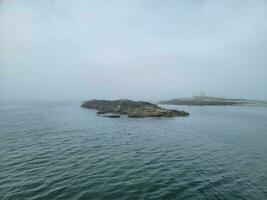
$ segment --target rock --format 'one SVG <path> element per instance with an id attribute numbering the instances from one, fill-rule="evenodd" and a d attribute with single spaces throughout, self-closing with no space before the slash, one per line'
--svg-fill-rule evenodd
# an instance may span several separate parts
<path id="1" fill-rule="evenodd" d="M 84 102 L 81 106 L 81 107 L 98 110 L 97 114 L 110 114 L 108 115 L 104 115 L 104 117 L 118 118 L 121 115 L 126 115 L 131 118 L 156 117 L 173 117 L 180 116 L 184 117 L 189 115 L 189 113 L 182 111 L 174 110 L 170 110 L 163 108 L 151 103 L 142 101 L 120 100 L 109 101 L 107 100 L 91 100 Z"/>
<path id="2" fill-rule="evenodd" d="M 129 110 L 128 113 L 128 117 L 133 118 L 153 117 L 170 117 L 183 116 L 187 116 L 190 114 L 184 111 L 170 110 L 169 110 L 161 108 L 154 108 L 146 107 L 144 108 L 138 108 L 133 110 Z"/>
<path id="3" fill-rule="evenodd" d="M 103 117 L 112 118 L 120 118 L 120 115 L 114 114 L 106 114 L 104 115 L 103 116 Z"/>

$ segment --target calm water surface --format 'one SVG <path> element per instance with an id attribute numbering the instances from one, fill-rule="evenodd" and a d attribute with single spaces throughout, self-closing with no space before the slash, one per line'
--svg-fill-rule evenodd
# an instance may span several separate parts
<path id="1" fill-rule="evenodd" d="M 79 102 L 49 102 L 5 103 L 1 102 L 0 107 L 0 200 L 26 200 L 43 199 L 47 200 L 60 199 L 65 200 L 88 199 L 122 200 L 127 199 L 137 200 L 142 199 L 240 199 L 256 200 L 267 199 L 267 108 L 245 107 L 171 107 L 189 111 L 192 115 L 187 118 L 155 119 L 130 119 L 126 118 L 114 119 L 98 117 L 93 110 L 84 109 L 79 107 Z"/>

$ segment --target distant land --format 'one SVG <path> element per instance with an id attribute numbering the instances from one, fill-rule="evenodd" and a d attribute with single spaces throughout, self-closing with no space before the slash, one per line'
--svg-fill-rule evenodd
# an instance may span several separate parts
<path id="1" fill-rule="evenodd" d="M 180 98 L 168 100 L 165 100 L 158 102 L 159 104 L 174 105 L 180 105 L 199 106 L 231 106 L 235 105 L 244 106 L 266 106 L 267 108 L 267 101 L 259 100 L 239 99 L 232 99 L 217 97 L 213 97 L 202 95 L 197 95 L 190 98 Z"/>

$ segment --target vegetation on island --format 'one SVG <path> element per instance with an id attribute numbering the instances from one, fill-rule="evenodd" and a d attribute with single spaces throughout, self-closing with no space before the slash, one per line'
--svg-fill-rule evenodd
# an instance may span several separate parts
<path id="1" fill-rule="evenodd" d="M 91 101 L 86 101 L 82 103 L 81 107 L 90 109 L 94 109 L 98 110 L 97 114 L 101 114 L 105 117 L 115 118 L 119 118 L 121 114 L 122 115 L 126 115 L 130 118 L 134 118 L 155 117 L 180 117 L 178 116 L 184 117 L 189 116 L 189 113 L 185 112 L 186 111 L 171 110 L 159 107 L 159 106 L 151 103 L 142 101 L 122 100 L 89 100 Z"/>

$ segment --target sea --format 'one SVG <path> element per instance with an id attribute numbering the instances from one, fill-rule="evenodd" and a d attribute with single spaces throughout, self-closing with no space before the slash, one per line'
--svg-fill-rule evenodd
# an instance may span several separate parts
<path id="1" fill-rule="evenodd" d="M 95 110 L 86 109 L 80 107 L 81 102 L 49 102 L 36 101 L 32 102 L 0 102 L 0 200 L 7 200 L 233 200 L 237 199 L 248 200 L 267 200 L 267 107 L 226 106 L 163 106 L 172 109 L 184 110 L 190 112 L 190 117 L 158 118 L 147 118 L 139 119 L 123 117 L 119 118 L 106 118 L 97 115 Z"/>

